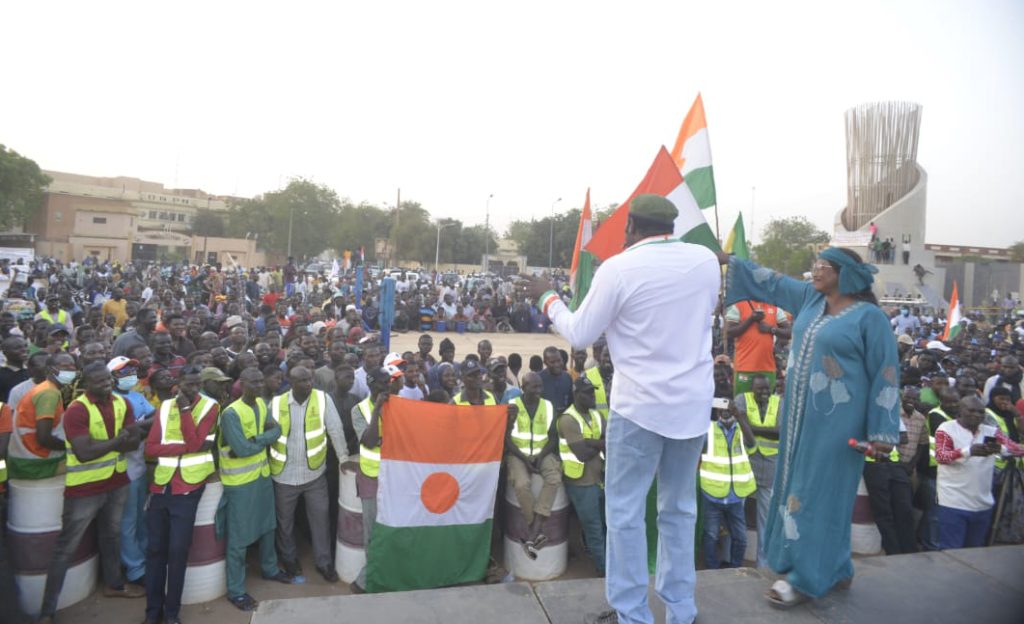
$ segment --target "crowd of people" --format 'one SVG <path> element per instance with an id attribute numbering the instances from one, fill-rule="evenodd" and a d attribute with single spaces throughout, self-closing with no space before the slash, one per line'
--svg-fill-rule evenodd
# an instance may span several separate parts
<path id="1" fill-rule="evenodd" d="M 389 353 L 376 333 L 382 297 L 379 279 L 302 274 L 291 262 L 280 269 L 244 271 L 197 266 L 38 262 L 28 265 L 1 265 L 4 308 L 0 315 L 0 453 L 10 479 L 48 479 L 64 473 L 66 488 L 62 531 L 47 576 L 41 616 L 52 619 L 71 557 L 91 522 L 97 520 L 105 596 L 146 597 L 145 621 L 177 622 L 191 528 L 205 483 L 218 473 L 227 507 L 219 527 L 226 544 L 228 599 L 238 608 L 251 611 L 257 604 L 245 588 L 245 548 L 258 543 L 261 575 L 289 585 L 303 576 L 295 538 L 295 509 L 303 498 L 317 572 L 330 582 L 338 581 L 331 552 L 339 463 L 356 468 L 366 544 L 372 537 L 381 443 L 381 408 L 390 396 L 455 404 L 510 405 L 505 470 L 529 529 L 520 546 L 533 558 L 547 541 L 543 528 L 559 485 L 564 483 L 598 574 L 605 572 L 604 460 L 614 357 L 601 337 L 588 350 L 548 348 L 539 354 L 496 354 L 489 339 L 457 358 L 453 341 L 420 335 L 416 351 Z M 897 340 L 900 438 L 867 453 L 863 476 L 884 549 L 887 554 L 981 545 L 993 532 L 1006 541 L 1024 541 L 1024 493 L 1006 497 L 999 519 L 992 516 L 1010 474 L 1020 469 L 1024 380 L 1020 364 L 1024 327 L 1012 309 L 995 319 L 968 314 L 957 336 L 944 342 L 945 318 L 906 307 L 886 311 Z M 767 520 L 778 469 L 780 433 L 794 316 L 799 311 L 746 298 L 726 307 L 722 316 L 722 346 L 715 360 L 715 409 L 698 468 L 704 566 L 742 566 L 746 538 L 745 499 L 756 498 L 759 566 L 766 566 Z M 400 274 L 396 276 L 394 330 L 465 329 L 549 332 L 549 316 L 517 281 L 486 277 L 460 281 Z M 831 410 L 841 409 L 855 390 L 841 382 L 843 362 L 824 362 L 802 382 L 829 395 Z M 544 487 L 536 497 L 529 486 L 532 474 L 543 477 Z M 569 299 L 563 280 L 556 280 L 556 298 Z M 719 543 L 726 534 L 732 539 L 723 562 Z M 365 569 L 351 589 L 365 588 Z"/>

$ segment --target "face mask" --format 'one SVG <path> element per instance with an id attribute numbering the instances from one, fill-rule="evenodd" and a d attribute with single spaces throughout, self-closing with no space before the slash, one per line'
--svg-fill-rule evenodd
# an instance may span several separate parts
<path id="1" fill-rule="evenodd" d="M 77 371 L 62 371 L 57 371 L 56 378 L 60 385 L 69 385 L 74 382 L 77 377 Z"/>
<path id="2" fill-rule="evenodd" d="M 137 384 L 139 379 L 137 375 L 132 375 L 124 377 L 118 379 L 117 382 L 118 389 L 122 391 L 129 391 Z"/>

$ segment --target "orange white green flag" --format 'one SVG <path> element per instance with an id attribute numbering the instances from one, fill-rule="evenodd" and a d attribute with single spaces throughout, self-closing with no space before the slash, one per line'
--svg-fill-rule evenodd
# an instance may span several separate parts
<path id="1" fill-rule="evenodd" d="M 392 395 L 382 409 L 382 437 L 376 520 L 367 553 L 367 590 L 373 592 L 433 588 L 483 580 L 489 560 L 493 513 L 507 420 L 507 406 L 458 406 L 403 399 Z"/>
<path id="2" fill-rule="evenodd" d="M 592 238 L 592 221 L 590 199 L 590 189 L 587 189 L 585 203 L 582 211 L 574 248 L 569 280 L 572 285 L 573 296 L 569 308 L 574 311 L 583 300 L 589 290 L 595 268 L 594 256 L 589 252 L 585 248 Z"/>
<path id="3" fill-rule="evenodd" d="M 631 196 L 598 229 L 586 249 L 602 261 L 622 251 L 625 243 L 625 231 L 630 203 L 637 194 L 650 193 L 662 195 L 674 203 L 679 213 L 674 225 L 674 235 L 680 237 L 683 241 L 702 245 L 717 251 L 721 248 L 705 217 L 705 210 L 717 203 L 709 141 L 702 99 L 699 93 L 683 122 L 671 153 L 662 147 L 644 178 Z"/>
<path id="4" fill-rule="evenodd" d="M 954 280 L 952 293 L 948 309 L 946 326 L 942 339 L 944 341 L 952 340 L 961 331 L 962 327 L 961 321 L 963 317 L 961 307 L 958 298 L 958 290 L 956 281 Z"/>

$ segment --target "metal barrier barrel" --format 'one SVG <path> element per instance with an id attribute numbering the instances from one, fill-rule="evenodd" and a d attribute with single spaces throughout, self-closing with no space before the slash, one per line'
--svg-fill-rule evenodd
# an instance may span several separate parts
<path id="1" fill-rule="evenodd" d="M 354 582 L 367 561 L 363 542 L 362 505 L 357 493 L 356 484 L 356 469 L 349 467 L 339 466 L 339 488 L 335 567 L 340 579 L 347 583 Z"/>
<path id="2" fill-rule="evenodd" d="M 10 492 L 7 543 L 22 610 L 29 615 L 39 615 L 48 569 L 61 529 L 64 497 L 65 478 L 62 474 L 51 478 L 39 480 L 10 480 L 8 484 Z M 91 524 L 72 557 L 56 608 L 63 609 L 87 598 L 95 589 L 98 577 L 99 560 L 95 524 Z"/>
<path id="3" fill-rule="evenodd" d="M 219 480 L 211 480 L 206 483 L 202 496 L 198 505 L 182 593 L 182 604 L 190 605 L 211 601 L 226 594 L 226 540 L 217 540 L 215 532 L 215 517 L 223 492 L 223 486 Z"/>
<path id="4" fill-rule="evenodd" d="M 510 487 L 506 488 L 504 552 L 505 567 L 518 579 L 539 581 L 553 579 L 563 574 L 567 568 L 568 550 L 568 538 L 569 501 L 564 488 L 560 483 L 553 505 L 551 514 L 542 525 L 542 531 L 549 541 L 537 551 L 537 559 L 529 559 L 523 547 L 523 541 L 528 538 L 528 527 L 520 508 L 514 489 Z M 543 476 L 536 474 L 531 474 L 531 489 L 535 497 L 539 495 L 543 482 Z"/>

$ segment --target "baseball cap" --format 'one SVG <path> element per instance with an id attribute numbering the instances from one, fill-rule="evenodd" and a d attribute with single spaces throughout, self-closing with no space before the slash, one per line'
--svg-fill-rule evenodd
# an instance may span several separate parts
<path id="1" fill-rule="evenodd" d="M 507 368 L 507 362 L 501 358 L 497 357 L 490 357 L 487 362 L 487 366 L 488 370 L 492 372 L 496 372 L 504 368 Z"/>
<path id="2" fill-rule="evenodd" d="M 353 304 L 350 304 L 346 305 L 345 310 L 346 312 L 351 311 L 356 311 L 357 307 Z"/>
<path id="3" fill-rule="evenodd" d="M 134 366 L 136 367 L 140 364 L 138 360 L 129 358 L 124 356 L 118 356 L 113 358 L 108 362 L 107 367 L 108 371 L 112 372 L 120 370 L 125 367 L 130 366 Z"/>
<path id="4" fill-rule="evenodd" d="M 58 323 L 54 323 L 49 326 L 48 335 L 52 336 L 57 333 L 62 332 L 69 334 L 70 333 L 66 325 Z"/>
<path id="5" fill-rule="evenodd" d="M 466 359 L 461 365 L 461 371 L 463 375 L 478 374 L 482 373 L 482 367 L 477 359 Z"/>
<path id="6" fill-rule="evenodd" d="M 574 392 L 582 392 L 593 391 L 595 388 L 592 382 L 585 376 L 582 376 L 573 382 L 573 388 Z"/>
<path id="7" fill-rule="evenodd" d="M 396 352 L 390 352 L 383 360 L 383 366 L 391 366 L 400 367 L 406 364 L 406 363 L 400 354 Z"/>
<path id="8" fill-rule="evenodd" d="M 948 352 L 953 350 L 941 341 L 935 340 L 927 343 L 926 349 L 931 350 L 936 350 L 944 352 Z"/>
<path id="9" fill-rule="evenodd" d="M 240 315 L 232 315 L 226 318 L 225 324 L 228 329 L 232 328 L 237 325 L 243 324 L 244 321 Z"/>
<path id="10" fill-rule="evenodd" d="M 213 367 L 207 367 L 202 369 L 200 376 L 201 382 L 212 381 L 231 381 L 231 378 L 225 375 L 219 368 Z"/>
<path id="11" fill-rule="evenodd" d="M 897 341 L 899 344 L 912 345 L 914 344 L 914 340 L 910 335 L 906 334 L 902 334 L 898 337 Z"/>

